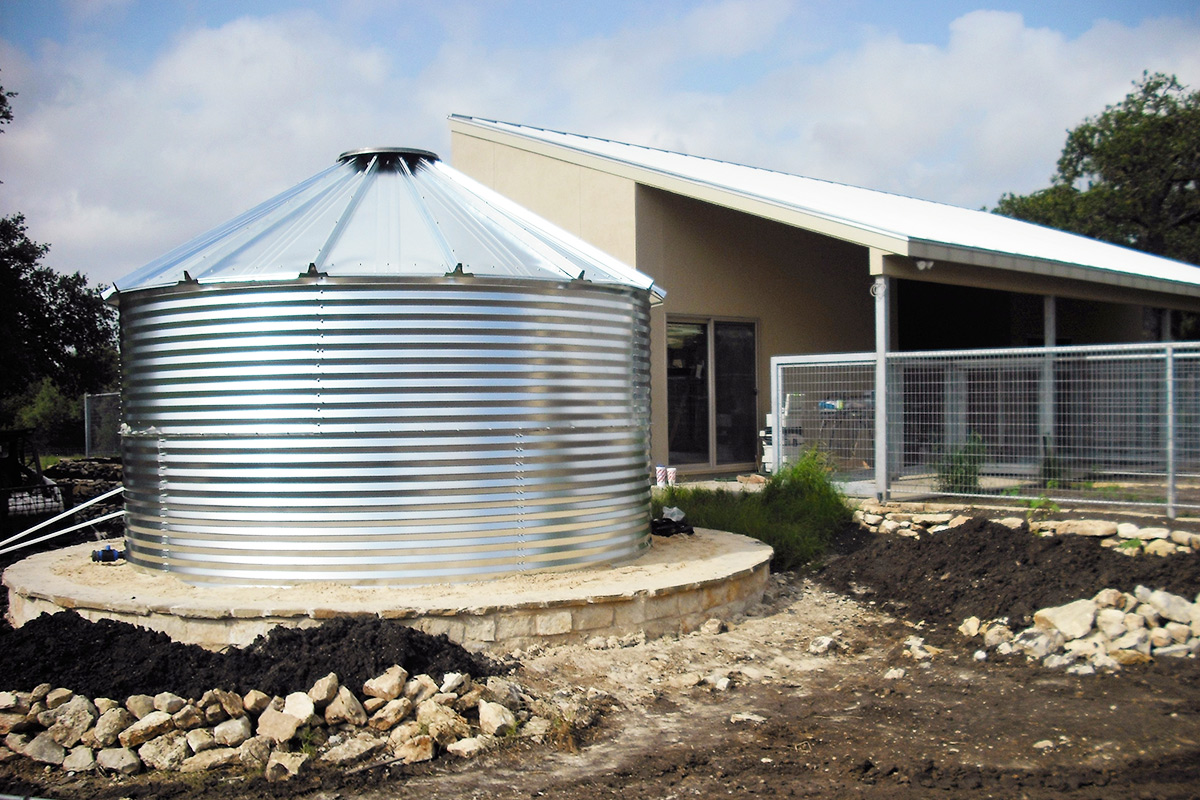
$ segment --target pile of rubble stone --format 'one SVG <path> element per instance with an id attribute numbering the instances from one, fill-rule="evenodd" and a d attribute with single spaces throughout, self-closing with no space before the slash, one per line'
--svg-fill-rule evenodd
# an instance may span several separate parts
<path id="1" fill-rule="evenodd" d="M 1195 657 L 1200 651 L 1200 595 L 1195 602 L 1169 592 L 1137 586 L 1132 593 L 1110 588 L 1102 590 L 1093 599 L 1082 599 L 1035 612 L 1033 626 L 1015 635 L 1004 619 L 983 623 L 976 617 L 967 618 L 958 629 L 967 638 L 981 637 L 984 647 L 974 655 L 979 660 L 986 660 L 989 651 L 1002 655 L 1022 653 L 1050 668 L 1065 668 L 1075 674 L 1091 674 L 1098 669 L 1118 670 L 1122 665 L 1145 663 L 1156 657 Z"/>
<path id="2" fill-rule="evenodd" d="M 21 756 L 71 772 L 100 771 L 107 774 L 132 775 L 144 770 L 204 771 L 234 766 L 263 771 L 269 781 L 286 780 L 315 765 L 345 766 L 369 760 L 408 764 L 431 760 L 441 751 L 467 759 L 508 737 L 527 736 L 539 740 L 555 733 L 555 722 L 583 707 L 582 700 L 568 698 L 553 704 L 527 695 L 518 684 L 494 676 L 479 684 L 463 673 L 447 673 L 440 684 L 423 674 L 411 677 L 398 665 L 365 682 L 358 696 L 331 672 L 306 691 L 273 698 L 255 689 L 243 695 L 215 689 L 192 701 L 170 693 L 131 696 L 123 702 L 101 697 L 93 699 L 45 683 L 31 692 L 0 692 L 0 734 L 6 734 L 0 760 Z"/>
<path id="3" fill-rule="evenodd" d="M 1141 527 L 1131 522 L 1118 523 L 1106 520 L 1039 520 L 1026 517 L 1009 516 L 993 519 L 996 523 L 1015 529 L 1028 525 L 1030 531 L 1044 535 L 1078 535 L 1098 538 L 1102 546 L 1130 556 L 1145 554 L 1162 556 L 1200 552 L 1200 533 L 1154 526 Z M 854 519 L 871 532 L 916 537 L 926 532 L 935 534 L 968 521 L 969 516 L 947 512 L 916 512 L 889 510 L 885 506 L 864 506 L 854 511 Z"/>

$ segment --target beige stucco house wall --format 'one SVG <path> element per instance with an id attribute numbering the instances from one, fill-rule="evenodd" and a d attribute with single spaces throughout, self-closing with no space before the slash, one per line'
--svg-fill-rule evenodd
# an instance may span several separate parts
<path id="1" fill-rule="evenodd" d="M 1146 337 L 1145 308 L 1162 298 L 1074 281 L 1042 278 L 948 263 L 926 274 L 915 269 L 913 260 L 881 255 L 870 247 L 696 197 L 640 183 L 635 173 L 584 153 L 491 133 L 451 118 L 452 164 L 459 170 L 648 275 L 668 293 L 663 304 L 652 311 L 652 459 L 667 465 L 667 318 L 746 320 L 755 323 L 758 426 L 770 410 L 770 358 L 774 355 L 868 351 L 875 348 L 874 301 L 869 290 L 876 274 L 890 274 L 898 288 L 891 298 L 891 348 L 926 349 L 932 342 L 943 348 L 973 346 L 1022 346 L 1039 343 L 1043 330 L 1042 293 L 1066 298 L 1058 311 L 1058 340 L 1076 344 L 1141 340 Z M 709 471 L 744 471 L 754 464 L 740 463 Z"/>

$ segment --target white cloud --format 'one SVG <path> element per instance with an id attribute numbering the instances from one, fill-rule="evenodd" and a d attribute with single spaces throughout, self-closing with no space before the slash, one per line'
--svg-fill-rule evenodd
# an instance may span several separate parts
<path id="1" fill-rule="evenodd" d="M 1184 20 L 1149 21 L 1135 28 L 1102 21 L 1073 40 L 1054 30 L 1031 28 L 1017 14 L 980 11 L 954 20 L 945 47 L 909 42 L 889 32 L 867 32 L 852 46 L 820 58 L 803 21 L 781 0 L 712 2 L 675 17 L 544 48 L 518 48 L 491 41 L 483 18 L 458 8 L 433 58 L 415 71 L 401 66 L 408 40 L 363 47 L 348 30 L 310 13 L 242 18 L 216 28 L 180 31 L 143 73 L 125 72 L 102 53 L 51 44 L 30 56 L 0 42 L 3 85 L 20 90 L 14 122 L 0 140 L 0 211 L 25 211 L 33 237 L 52 244 L 50 264 L 108 282 L 329 165 L 341 150 L 374 145 L 411 145 L 448 153 L 447 113 L 467 113 L 691 152 L 977 207 L 994 202 L 1004 190 L 1027 191 L 1046 184 L 1068 128 L 1123 96 L 1144 69 L 1175 72 L 1186 85 L 1200 86 L 1199 30 Z M 737 72 L 744 59 L 758 58 L 757 71 Z M 715 74 L 729 78 L 708 89 L 702 76 Z"/>

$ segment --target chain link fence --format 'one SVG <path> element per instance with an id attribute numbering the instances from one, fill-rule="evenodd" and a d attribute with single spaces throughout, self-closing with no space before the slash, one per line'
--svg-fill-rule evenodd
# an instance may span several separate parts
<path id="1" fill-rule="evenodd" d="M 1103 503 L 1147 507 L 1174 515 L 1179 508 L 1200 509 L 1200 343 L 897 353 L 887 355 L 887 494 L 895 499 L 941 495 L 1071 504 Z M 869 493 L 874 492 L 874 353 L 857 354 L 774 359 L 774 418 L 783 420 L 776 455 L 785 462 L 813 444 L 831 453 L 843 481 L 871 480 Z"/>

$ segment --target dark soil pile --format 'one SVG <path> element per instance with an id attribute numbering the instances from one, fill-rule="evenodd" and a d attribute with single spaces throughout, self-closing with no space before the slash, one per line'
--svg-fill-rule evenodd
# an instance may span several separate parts
<path id="1" fill-rule="evenodd" d="M 5 625 L 0 631 L 0 688 L 7 690 L 29 690 L 44 681 L 92 697 L 102 696 L 121 699 L 133 694 L 156 694 L 165 690 L 196 699 L 213 687 L 243 693 L 255 688 L 275 696 L 305 690 L 332 671 L 344 685 L 355 687 L 398 663 L 412 674 L 428 673 L 438 681 L 445 672 L 465 672 L 477 677 L 500 674 L 508 669 L 484 656 L 470 653 L 444 636 L 431 636 L 393 621 L 374 619 L 335 619 L 310 629 L 276 629 L 247 648 L 218 653 L 171 641 L 168 636 L 116 621 L 89 622 L 71 611 L 37 618 L 16 631 Z"/>
<path id="2" fill-rule="evenodd" d="M 985 619 L 1009 617 L 1012 625 L 1028 625 L 1036 610 L 1090 597 L 1106 587 L 1131 592 L 1136 585 L 1168 590 L 1192 600 L 1200 590 L 1200 556 L 1125 556 L 1100 546 L 1098 539 L 1076 536 L 1037 536 L 1024 527 L 1015 531 L 980 517 L 949 530 L 916 538 L 847 532 L 834 548 L 839 554 L 813 576 L 836 591 L 872 600 L 905 619 L 952 627 L 971 615 Z"/>

